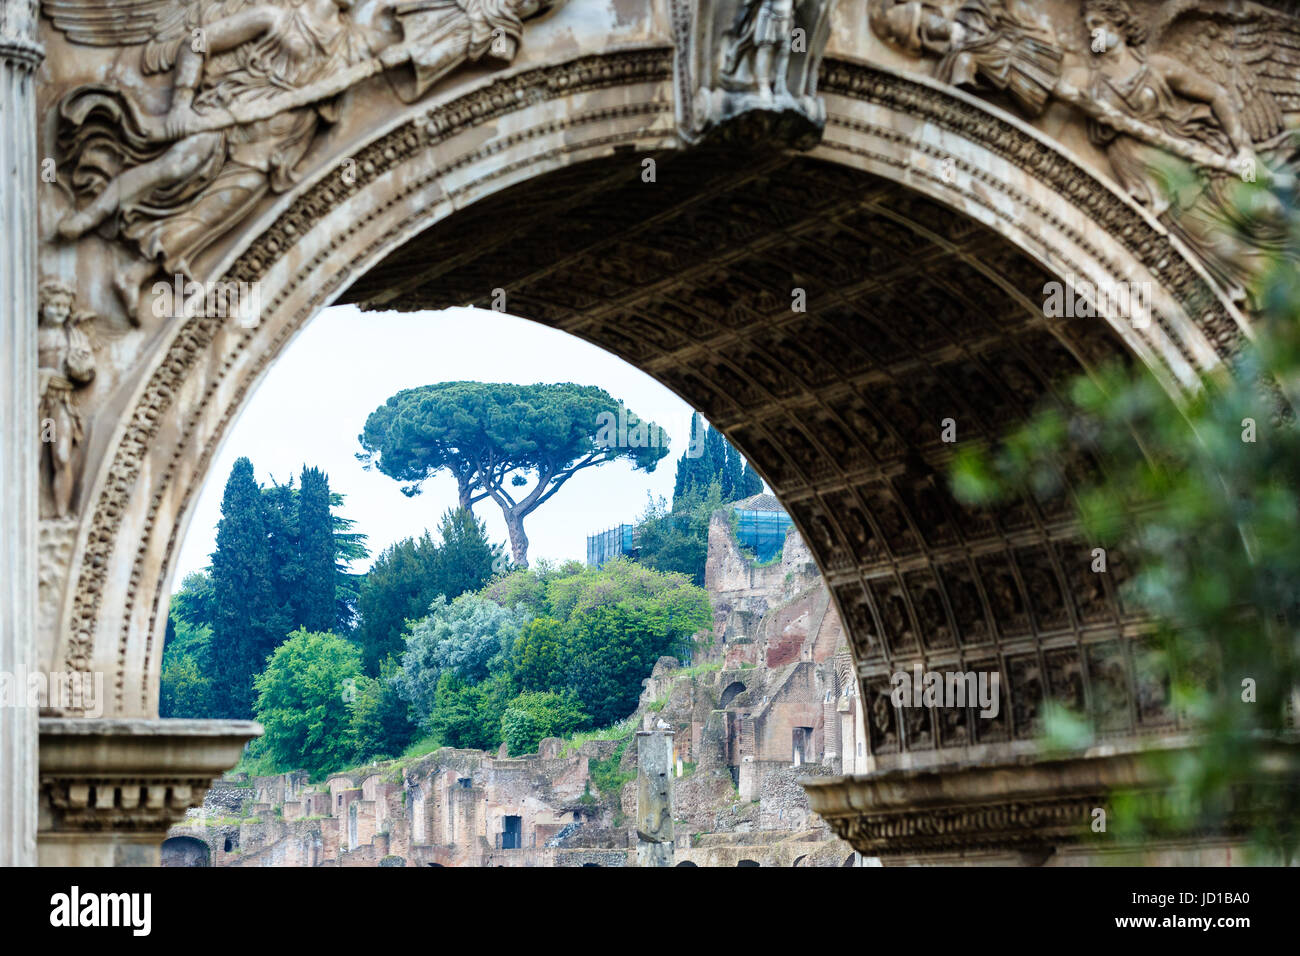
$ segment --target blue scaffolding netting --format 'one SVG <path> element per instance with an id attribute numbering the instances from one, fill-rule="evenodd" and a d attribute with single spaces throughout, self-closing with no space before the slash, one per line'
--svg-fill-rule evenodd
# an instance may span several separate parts
<path id="1" fill-rule="evenodd" d="M 792 524 L 790 516 L 783 511 L 734 509 L 737 517 L 736 536 L 739 545 L 753 553 L 759 562 L 768 562 L 781 553 L 786 535 Z M 587 537 L 587 565 L 599 567 L 614 556 L 633 554 L 639 549 L 639 527 L 629 524 L 623 524 Z"/>
<path id="2" fill-rule="evenodd" d="M 792 520 L 788 514 L 782 511 L 762 511 L 735 509 L 737 517 L 736 536 L 738 543 L 743 547 L 753 551 L 758 561 L 765 562 L 772 560 L 782 550 L 786 535 L 792 524 Z"/>
<path id="3" fill-rule="evenodd" d="M 635 525 L 622 524 L 587 538 L 587 565 L 598 567 L 614 556 L 633 553 L 639 545 L 639 530 Z"/>

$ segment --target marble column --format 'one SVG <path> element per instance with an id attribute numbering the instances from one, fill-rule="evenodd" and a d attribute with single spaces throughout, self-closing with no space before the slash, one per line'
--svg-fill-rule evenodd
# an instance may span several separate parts
<path id="1" fill-rule="evenodd" d="M 36 39 L 38 0 L 0 0 L 0 527 L 4 542 L 0 552 L 0 674 L 8 676 L 11 694 L 0 710 L 0 866 L 36 864 L 38 714 L 19 696 L 27 674 L 35 668 L 37 585 L 36 529 L 38 501 L 37 360 L 37 134 L 34 73 L 44 54 Z"/>

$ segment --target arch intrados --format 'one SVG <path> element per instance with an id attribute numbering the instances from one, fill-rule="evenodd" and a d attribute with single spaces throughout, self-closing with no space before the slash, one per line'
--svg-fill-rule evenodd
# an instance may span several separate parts
<path id="1" fill-rule="evenodd" d="M 156 704 L 157 654 L 152 649 L 163 628 L 171 564 L 197 491 L 225 431 L 273 358 L 316 311 L 353 293 L 374 268 L 440 222 L 471 214 L 480 201 L 541 176 L 626 151 L 630 160 L 673 142 L 663 122 L 667 77 L 644 50 L 633 63 L 626 53 L 609 55 L 611 70 L 622 70 L 630 102 L 614 116 L 592 117 L 575 102 L 582 88 L 520 107 L 511 144 L 483 144 L 420 180 L 420 144 L 312 220 L 313 205 L 322 203 L 321 181 L 290 200 L 264 230 L 246 238 L 224 275 L 232 279 L 255 278 L 270 284 L 269 319 L 239 348 L 230 329 L 180 328 L 155 363 L 111 444 L 115 451 L 92 485 L 93 512 L 80 537 L 81 564 L 65 605 L 65 642 L 55 656 L 83 669 L 92 658 L 117 674 L 117 712 L 147 711 Z M 811 157 L 868 173 L 935 201 L 992 230 L 1051 275 L 1070 263 L 1060 250 L 1102 245 L 1090 261 L 1080 261 L 1080 274 L 1095 274 L 1129 248 L 1126 267 L 1166 277 L 1183 299 L 1165 293 L 1160 328 L 1179 343 L 1152 359 L 1153 347 L 1125 333 L 1126 344 L 1175 381 L 1216 359 L 1199 327 L 1209 328 L 1219 352 L 1229 350 L 1240 318 L 1205 281 L 1202 273 L 1136 209 L 1029 129 L 968 97 L 872 68 L 832 62 L 827 66 L 828 133 Z M 1086 205 L 1105 207 L 1109 232 L 1082 238 L 1063 227 L 1058 246 L 1029 234 L 1031 225 L 981 202 L 973 181 L 955 189 L 922 165 L 899 165 L 898 154 L 915 150 L 880 121 L 904 115 L 903 106 L 950 114 L 950 126 L 937 122 L 939 141 L 921 143 L 920 153 L 935 160 L 952 154 L 984 184 L 999 182 L 997 163 L 978 169 L 970 150 L 1008 162 L 1007 153 L 1030 154 L 1033 169 L 1064 170 L 1088 189 Z M 223 373 L 202 394 L 184 395 L 169 383 L 169 365 L 191 361 L 195 352 L 223 362 Z M 128 587 L 108 585 L 104 563 L 128 557 L 114 547 L 139 540 Z M 380 158 L 410 142 L 413 127 L 400 125 L 358 154 Z M 172 432 L 164 449 L 152 443 L 137 453 L 141 436 L 158 436 L 156 419 L 169 416 Z M 437 145 L 446 154 L 457 137 L 471 139 L 484 117 L 467 117 L 465 124 Z M 143 474 L 150 480 L 148 513 L 121 505 L 139 492 Z M 342 242 L 330 234 L 329 217 L 352 224 Z M 294 235 L 295 255 L 271 259 L 287 235 Z M 976 120 L 993 130 L 988 144 L 971 135 Z M 491 104 L 494 84 L 464 97 Z M 605 58 L 589 57 L 570 70 L 591 72 Z M 133 696 L 125 675 L 138 672 L 144 675 Z M 573 116 L 566 130 L 556 131 L 553 115 Z M 1202 314 L 1188 318 L 1189 287 Z M 180 404 L 193 410 L 186 421 L 173 421 Z M 119 604 L 102 600 L 114 588 L 125 598 Z M 409 191 L 400 197 L 394 183 L 404 180 Z M 196 448 L 199 453 L 182 462 L 182 450 Z M 538 136 L 555 147 L 537 150 Z M 460 193 L 444 188 L 458 177 Z M 1006 182 L 1002 200 L 1016 198 Z M 514 148 L 522 159 L 499 155 Z M 806 538 L 811 529 L 795 515 Z M 590 82 L 611 85 L 607 76 Z M 1042 189 L 1054 188 L 1045 174 Z"/>

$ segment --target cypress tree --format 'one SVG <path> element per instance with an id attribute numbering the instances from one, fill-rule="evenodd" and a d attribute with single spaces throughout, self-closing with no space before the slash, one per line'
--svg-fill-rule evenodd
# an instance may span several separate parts
<path id="1" fill-rule="evenodd" d="M 269 551 L 274 613 L 278 619 L 274 629 L 280 637 L 295 629 L 298 616 L 299 592 L 302 570 L 298 544 L 297 493 L 291 481 L 285 485 L 274 484 L 262 490 L 263 517 Z"/>
<path id="2" fill-rule="evenodd" d="M 717 480 L 721 483 L 726 461 L 726 442 L 722 435 L 710 425 L 707 430 L 705 445 L 706 452 L 701 461 L 702 466 L 695 486 L 703 493 L 712 481 Z"/>
<path id="3" fill-rule="evenodd" d="M 293 624 L 313 632 L 333 631 L 338 619 L 336 596 L 337 573 L 336 562 L 337 550 L 333 532 L 328 478 L 321 470 L 304 466 L 297 497 L 298 555 L 301 571 L 296 590 L 296 604 Z"/>
<path id="4" fill-rule="evenodd" d="M 676 462 L 675 480 L 673 496 L 674 501 L 680 498 L 686 493 L 687 485 L 690 475 L 689 464 L 690 460 L 685 453 Z"/>
<path id="5" fill-rule="evenodd" d="M 739 452 L 728 442 L 724 438 L 725 462 L 721 478 L 721 482 L 724 501 L 734 501 L 743 497 L 745 463 Z"/>
<path id="6" fill-rule="evenodd" d="M 761 492 L 763 488 L 763 481 L 739 452 L 712 425 L 705 425 L 698 412 L 692 414 L 692 436 L 703 434 L 702 444 L 695 458 L 689 457 L 689 449 L 677 461 L 672 509 L 677 510 L 679 501 L 685 503 L 692 495 L 707 496 L 711 485 L 716 482 L 720 487 L 722 503 L 739 500 Z"/>
<path id="7" fill-rule="evenodd" d="M 246 720 L 253 715 L 253 676 L 261 670 L 266 658 L 284 636 L 283 619 L 275 603 L 274 582 L 262 491 L 255 480 L 252 462 L 244 456 L 236 461 L 225 487 L 212 562 L 213 616 L 208 666 L 203 671 L 213 676 L 213 715 Z"/>

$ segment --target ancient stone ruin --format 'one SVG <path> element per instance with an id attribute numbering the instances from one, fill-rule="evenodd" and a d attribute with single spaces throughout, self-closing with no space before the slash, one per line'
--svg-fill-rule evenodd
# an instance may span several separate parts
<path id="1" fill-rule="evenodd" d="M 384 762 L 309 784 L 306 772 L 223 780 L 163 843 L 163 866 L 722 866 L 859 865 L 862 858 L 811 811 L 800 778 L 858 772 L 868 764 L 847 644 L 830 596 L 803 540 L 791 529 L 778 560 L 762 565 L 739 548 L 726 508 L 713 515 L 705 581 L 716 610 L 716 643 L 686 669 L 673 658 L 662 658 L 644 684 L 639 706 L 618 739 L 590 740 L 566 749 L 560 739 L 543 739 L 536 755 L 517 757 L 446 748 L 409 763 Z M 737 502 L 735 508 L 777 509 L 772 496 Z M 601 763 L 617 785 L 602 791 L 591 771 Z"/>

